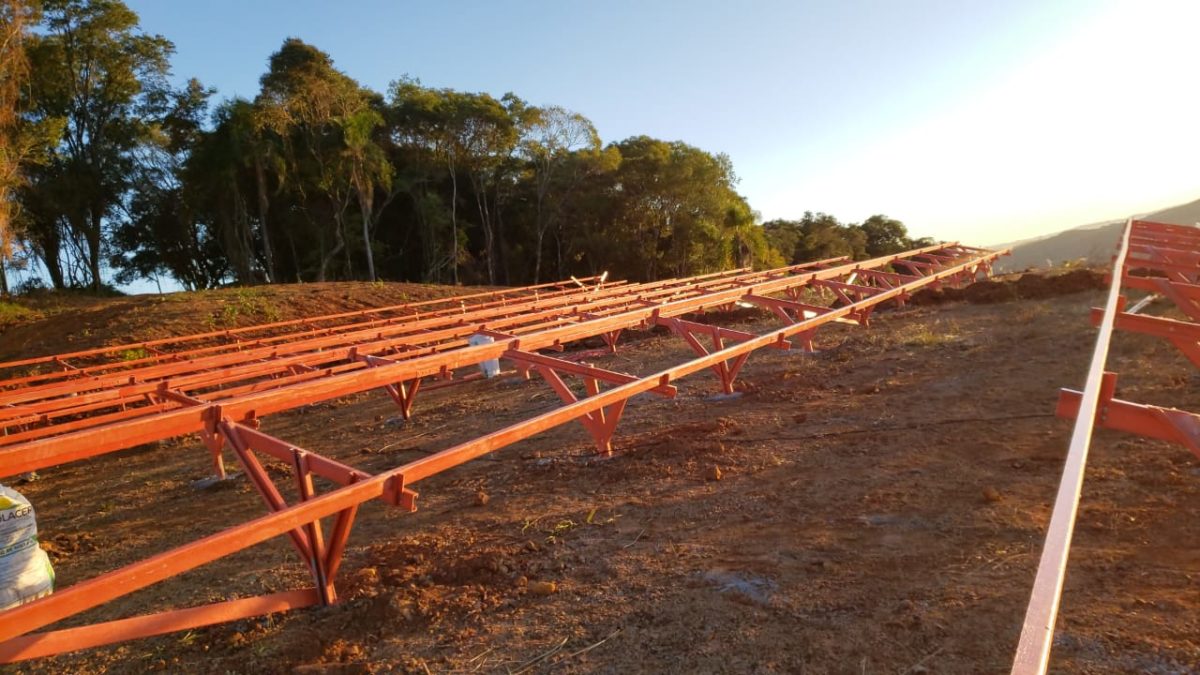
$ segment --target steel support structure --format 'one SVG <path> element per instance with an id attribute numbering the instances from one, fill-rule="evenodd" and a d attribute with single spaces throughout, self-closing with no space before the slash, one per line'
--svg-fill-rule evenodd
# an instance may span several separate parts
<path id="1" fill-rule="evenodd" d="M 841 260 L 797 266 L 767 273 L 753 273 L 745 270 L 631 286 L 618 282 L 605 287 L 568 290 L 495 307 L 493 301 L 470 307 L 463 301 L 413 319 L 349 324 L 336 333 L 303 331 L 286 342 L 252 346 L 214 354 L 211 348 L 181 352 L 183 358 L 143 365 L 102 364 L 89 373 L 71 372 L 52 382 L 41 381 L 0 392 L 0 447 L 139 418 L 150 418 L 163 413 L 372 367 L 388 359 L 410 359 L 465 346 L 469 335 L 499 326 L 515 334 L 582 320 L 581 307 L 590 308 L 585 317 L 597 318 L 635 303 L 653 303 L 805 269 L 819 268 Z M 388 384 L 403 416 L 410 416 L 420 377 Z M 220 458 L 221 438 L 215 432 L 215 418 L 208 418 L 200 432 L 213 452 L 216 474 L 225 475 Z M 436 373 L 443 385 L 455 375 L 449 367 Z M 615 338 L 609 330 L 606 340 L 615 348 Z"/>
<path id="2" fill-rule="evenodd" d="M 1106 370 L 1109 347 L 1115 329 L 1160 337 L 1175 345 L 1192 364 L 1200 367 L 1200 234 L 1198 228 L 1131 219 L 1124 228 L 1114 263 L 1105 307 L 1093 309 L 1091 317 L 1100 329 L 1083 391 L 1061 389 L 1056 409 L 1057 416 L 1076 419 L 1011 673 L 1015 675 L 1039 675 L 1047 671 L 1072 537 L 1093 429 L 1113 429 L 1182 445 L 1200 458 L 1200 414 L 1171 408 L 1135 403 L 1114 398 L 1117 374 Z M 1188 317 L 1188 321 L 1144 315 L 1126 310 L 1125 290 L 1149 291 L 1169 300 Z"/>
<path id="3" fill-rule="evenodd" d="M 194 358 L 198 355 L 231 351 L 278 342 L 291 342 L 305 337 L 361 328 L 467 310 L 501 306 L 523 300 L 543 298 L 585 290 L 594 283 L 597 289 L 605 285 L 598 276 L 565 282 L 553 282 L 531 286 L 509 288 L 332 314 L 312 316 L 195 334 L 113 345 L 71 352 L 0 362 L 0 387 L 9 388 L 33 382 L 72 379 L 99 372 Z M 609 287 L 624 283 L 610 282 Z"/>
<path id="4" fill-rule="evenodd" d="M 305 346 L 278 356 L 292 341 L 237 352 L 254 356 L 226 363 L 223 354 L 193 358 L 186 364 L 156 361 L 138 369 L 65 380 L 88 388 L 63 390 L 55 383 L 35 382 L 9 390 L 12 406 L 40 406 L 38 412 L 69 411 L 32 429 L 41 432 L 0 446 L 0 475 L 9 475 L 91 457 L 186 433 L 199 433 L 218 456 L 226 446 L 262 498 L 268 514 L 0 613 L 0 662 L 17 661 L 289 609 L 337 602 L 335 581 L 359 505 L 373 499 L 415 511 L 419 481 L 573 420 L 580 420 L 599 452 L 611 453 L 613 433 L 631 398 L 643 393 L 674 397 L 676 379 L 711 369 L 728 392 L 750 353 L 762 348 L 789 348 L 795 338 L 810 350 L 815 330 L 834 321 L 865 324 L 872 310 L 886 303 L 902 303 L 914 290 L 945 283 L 969 283 L 990 272 L 992 261 L 1006 252 L 943 244 L 859 262 L 837 259 L 761 272 L 741 270 L 706 277 L 565 291 L 549 300 L 522 298 L 498 308 L 461 308 L 457 315 L 422 318 L 339 333 L 337 342 L 326 345 L 330 335 L 304 333 L 294 341 Z M 528 377 L 536 372 L 561 397 L 561 406 L 477 438 L 374 475 L 262 433 L 258 422 L 265 415 L 372 389 L 384 389 L 410 415 L 412 397 L 427 377 L 445 382 L 455 371 L 502 358 Z M 286 536 L 313 578 L 310 588 L 58 630 L 43 630 L 52 624 L 277 536 Z M 668 326 L 696 351 L 696 358 L 645 376 L 616 372 L 558 352 L 585 339 L 598 338 L 612 351 L 622 330 Z M 761 335 L 699 322 L 706 312 L 741 304 L 767 307 L 784 323 Z M 289 504 L 263 465 L 263 459 L 289 466 L 298 498 Z M 138 396 L 146 401 L 125 411 L 90 406 L 98 402 L 130 402 Z M 488 334 L 495 342 L 468 347 L 466 336 Z M 319 476 L 337 486 L 320 495 L 312 479 Z M 569 379 L 582 380 L 582 388 L 571 388 Z"/>

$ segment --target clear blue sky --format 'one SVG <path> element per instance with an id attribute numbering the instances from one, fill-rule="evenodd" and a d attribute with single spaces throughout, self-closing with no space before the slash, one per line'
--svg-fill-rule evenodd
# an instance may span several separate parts
<path id="1" fill-rule="evenodd" d="M 881 211 L 905 221 L 915 234 L 989 244 L 1200 198 L 1193 160 L 1200 155 L 1192 31 L 1200 19 L 1199 2 L 1072 0 L 889 0 L 717 2 L 536 1 L 446 2 L 212 1 L 127 0 L 146 29 L 175 41 L 174 76 L 199 78 L 225 96 L 253 97 L 268 57 L 289 36 L 299 37 L 330 53 L 338 67 L 365 85 L 383 92 L 390 81 L 408 73 L 428 85 L 502 94 L 510 90 L 534 104 L 559 104 L 592 118 L 606 142 L 646 133 L 729 154 L 742 181 L 739 188 L 766 220 L 822 210 L 850 221 Z"/>

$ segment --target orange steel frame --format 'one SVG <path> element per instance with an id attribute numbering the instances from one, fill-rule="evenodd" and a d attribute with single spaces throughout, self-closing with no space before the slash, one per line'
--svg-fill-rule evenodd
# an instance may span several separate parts
<path id="1" fill-rule="evenodd" d="M 1013 664 L 1013 675 L 1032 675 L 1046 672 L 1048 664 L 1091 436 L 1094 427 L 1113 429 L 1183 445 L 1200 459 L 1200 414 L 1176 409 L 1136 403 L 1114 398 L 1117 374 L 1105 370 L 1110 340 L 1115 329 L 1161 337 L 1175 345 L 1192 364 L 1200 368 L 1200 232 L 1198 228 L 1131 219 L 1125 226 L 1114 264 L 1106 307 L 1092 310 L 1092 319 L 1100 330 L 1084 391 L 1061 390 L 1055 414 L 1076 421 L 1052 515 Z M 1169 300 L 1188 317 L 1188 321 L 1143 315 L 1127 310 L 1123 290 L 1147 291 Z"/>
<path id="2" fill-rule="evenodd" d="M 123 353 L 140 349 L 147 352 L 147 356 L 136 363 L 151 362 L 183 357 L 195 353 L 187 345 L 208 343 L 237 345 L 245 341 L 254 341 L 265 335 L 278 335 L 281 331 L 289 338 L 301 337 L 322 323 L 364 325 L 355 321 L 373 315 L 383 322 L 391 319 L 420 317 L 422 312 L 438 311 L 450 307 L 463 307 L 469 299 L 474 307 L 502 305 L 509 302 L 587 287 L 592 282 L 603 285 L 601 276 L 594 276 L 570 281 L 558 281 L 529 286 L 505 288 L 360 310 L 313 316 L 187 335 L 156 339 L 4 362 L 0 362 L 0 372 L 21 367 L 48 365 L 76 375 L 84 369 L 70 360 L 118 359 L 120 365 L 133 365 L 134 361 L 120 358 Z M 24 381 L 9 376 L 0 385 L 7 387 Z M 625 283 L 617 281 L 607 284 L 613 286 Z"/>
<path id="3" fill-rule="evenodd" d="M 813 332 L 831 322 L 868 325 L 872 311 L 887 302 L 903 303 L 915 289 L 947 283 L 971 283 L 1005 252 L 944 243 L 856 263 L 841 258 L 759 272 L 743 270 L 642 284 L 549 285 L 430 302 L 418 315 L 412 305 L 244 329 L 242 343 L 210 344 L 225 332 L 0 364 L 0 369 L 67 363 L 72 367 L 51 377 L 27 372 L 0 384 L 0 421 L 9 434 L 0 438 L 0 476 L 12 475 L 190 433 L 199 433 L 212 453 L 216 472 L 223 474 L 222 456 L 227 448 L 264 501 L 269 514 L 60 590 L 52 595 L 0 613 L 0 662 L 17 661 L 290 609 L 335 603 L 335 581 L 359 505 L 374 499 L 415 511 L 416 482 L 551 428 L 579 419 L 600 452 L 611 453 L 613 433 L 630 398 L 642 393 L 675 396 L 673 381 L 701 370 L 711 370 L 728 393 L 750 353 L 763 347 L 813 349 Z M 374 476 L 257 430 L 264 415 L 378 388 L 385 389 L 407 418 L 417 391 L 478 376 L 454 374 L 492 359 L 505 359 L 527 377 L 536 372 L 562 398 L 563 406 Z M 36 632 L 56 622 L 282 534 L 287 537 L 312 574 L 313 587 L 71 628 Z M 620 373 L 582 362 L 596 351 L 551 356 L 538 350 L 562 351 L 566 345 L 597 337 L 613 352 L 623 330 L 665 326 L 688 342 L 697 358 L 644 377 Z M 761 335 L 699 322 L 704 313 L 741 304 L 768 309 L 786 325 Z M 299 500 L 289 505 L 263 467 L 264 457 L 291 465 Z M 156 348 L 154 356 L 127 363 L 118 361 L 123 349 Z M 313 477 L 326 479 L 339 487 L 317 495 Z M 470 347 L 465 339 L 474 334 L 489 335 L 495 342 Z M 566 384 L 566 375 L 583 381 L 582 393 Z M 82 369 L 69 361 L 92 360 Z M 334 326 L 313 326 L 328 319 Z"/>

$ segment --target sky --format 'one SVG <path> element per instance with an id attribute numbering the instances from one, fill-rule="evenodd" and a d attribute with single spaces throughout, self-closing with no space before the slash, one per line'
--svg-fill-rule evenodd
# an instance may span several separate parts
<path id="1" fill-rule="evenodd" d="M 147 32 L 163 34 L 177 45 L 172 67 L 177 80 L 196 77 L 223 96 L 254 97 L 269 56 L 288 37 L 298 37 L 331 54 L 336 66 L 366 86 L 385 92 L 390 81 L 409 75 L 430 86 L 503 94 L 510 91 L 535 104 L 558 104 L 589 116 L 606 142 L 644 133 L 729 155 L 740 178 L 739 190 L 764 219 L 798 218 L 806 211 L 825 211 L 851 223 L 880 212 L 904 221 L 914 235 L 984 245 L 1011 241 L 1096 221 L 1118 218 L 1200 198 L 1200 98 L 1192 31 L 1200 22 L 1200 1 L 1000 0 L 655 1 L 509 0 L 439 2 L 267 0 L 128 0 Z"/>

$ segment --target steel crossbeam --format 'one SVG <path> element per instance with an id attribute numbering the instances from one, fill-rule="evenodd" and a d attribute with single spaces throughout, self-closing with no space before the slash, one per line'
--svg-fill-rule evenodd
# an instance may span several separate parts
<path id="1" fill-rule="evenodd" d="M 1012 668 L 1013 675 L 1039 675 L 1047 671 L 1091 437 L 1094 427 L 1118 430 L 1182 445 L 1200 458 L 1200 414 L 1171 408 L 1135 403 L 1114 398 L 1117 374 L 1106 370 L 1110 338 L 1116 329 L 1159 337 L 1175 345 L 1192 364 L 1200 368 L 1200 287 L 1195 282 L 1200 276 L 1200 229 L 1133 219 L 1126 223 L 1114 262 L 1106 305 L 1092 310 L 1091 319 L 1100 329 L 1083 392 L 1064 388 L 1060 394 L 1055 414 L 1076 420 Z M 1150 316 L 1125 311 L 1126 301 L 1122 290 L 1144 290 L 1169 299 L 1189 320 Z"/>
<path id="2" fill-rule="evenodd" d="M 575 419 L 582 423 L 600 452 L 611 452 L 614 431 L 631 398 L 643 393 L 675 396 L 674 381 L 701 370 L 714 369 L 727 392 L 749 355 L 762 347 L 787 348 L 795 337 L 811 348 L 812 333 L 825 324 L 849 320 L 863 324 L 871 310 L 886 302 L 902 302 L 913 290 L 941 283 L 968 283 L 991 270 L 991 263 L 1002 253 L 948 243 L 851 264 L 838 260 L 755 273 L 745 272 L 647 289 L 629 284 L 623 296 L 573 303 L 568 313 L 543 315 L 537 306 L 520 315 L 536 319 L 506 323 L 491 317 L 456 328 L 492 336 L 494 343 L 462 347 L 462 333 L 450 333 L 449 343 L 371 351 L 351 346 L 340 358 L 287 377 L 287 384 L 211 401 L 175 387 L 171 378 L 157 383 L 150 398 L 173 408 L 49 437 L 22 441 L 0 448 L 0 471 L 6 475 L 93 456 L 184 433 L 199 432 L 211 439 L 210 449 L 227 444 L 266 505 L 268 514 L 61 590 L 52 595 L 0 613 L 0 662 L 11 662 L 293 608 L 337 602 L 335 582 L 359 504 L 375 499 L 414 511 L 417 482 Z M 561 398 L 562 406 L 374 476 L 258 431 L 260 417 L 306 404 L 383 387 L 403 407 L 425 377 L 448 377 L 454 370 L 492 359 L 511 361 L 523 373 L 537 372 Z M 312 588 L 60 630 L 33 633 L 64 619 L 277 536 L 287 536 L 312 575 Z M 646 376 L 621 373 L 576 360 L 542 354 L 586 339 L 661 325 L 668 326 L 692 345 L 698 357 Z M 700 322 L 702 314 L 741 303 L 773 307 L 784 325 L 761 335 Z M 263 457 L 290 466 L 299 498 L 289 505 L 261 462 Z M 801 292 L 816 291 L 823 286 L 843 292 L 828 306 L 800 303 Z M 328 478 L 336 487 L 318 495 L 312 477 Z M 564 376 L 582 379 L 582 391 L 570 388 Z M 920 273 L 906 274 L 889 271 L 906 265 Z M 711 338 L 712 348 L 704 346 L 696 335 Z"/>

